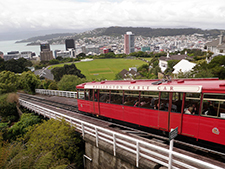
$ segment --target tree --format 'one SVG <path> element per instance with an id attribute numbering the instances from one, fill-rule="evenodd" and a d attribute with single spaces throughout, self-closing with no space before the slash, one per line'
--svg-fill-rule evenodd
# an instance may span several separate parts
<path id="1" fill-rule="evenodd" d="M 208 66 L 209 68 L 210 69 L 211 69 L 214 75 L 214 77 L 219 77 L 221 79 L 225 79 L 225 56 L 217 56 L 213 58 L 211 62 L 210 62 Z"/>
<path id="2" fill-rule="evenodd" d="M 38 122 L 33 115 L 25 115 L 27 117 L 17 126 L 15 131 L 19 133 L 25 129 L 25 135 L 19 138 L 18 138 L 16 142 L 12 142 L 8 147 L 8 152 L 3 151 L 6 158 L 1 158 L 0 163 L 1 168 L 9 168 L 11 169 L 24 168 L 43 169 L 41 168 L 59 169 L 63 169 L 72 163 L 74 168 L 82 168 L 83 147 L 83 143 L 79 135 L 75 132 L 75 128 L 70 126 L 65 120 L 58 121 L 51 119 L 42 123 L 34 124 Z M 30 123 L 30 125 L 26 123 Z"/>
<path id="3" fill-rule="evenodd" d="M 0 103 L 0 115 L 3 123 L 4 122 L 8 122 L 6 123 L 11 124 L 11 122 L 13 122 L 17 121 L 19 117 L 16 106 L 17 100 L 11 100 L 9 99 L 10 95 L 11 94 L 7 94 L 2 97 L 1 96 Z"/>
<path id="4" fill-rule="evenodd" d="M 28 137 L 29 139 L 26 145 L 27 145 L 27 151 L 31 156 L 35 156 L 37 158 L 42 153 L 46 153 L 47 152 L 51 153 L 50 157 L 54 162 L 54 159 L 63 159 L 67 158 L 70 162 L 71 163 L 75 163 L 78 168 L 82 165 L 82 152 L 80 151 L 81 145 L 81 139 L 80 139 L 78 134 L 75 132 L 75 128 L 71 127 L 67 122 L 63 120 L 61 121 L 57 121 L 53 119 L 50 120 L 46 121 L 45 121 L 41 124 L 40 124 L 35 128 L 29 130 L 25 137 L 25 141 Z"/>
<path id="5" fill-rule="evenodd" d="M 21 75 L 20 82 L 20 86 L 21 88 L 26 90 L 28 92 L 34 94 L 35 92 L 35 90 L 41 82 L 38 76 L 37 76 L 33 73 L 30 71 L 26 72 L 23 72 Z"/>
<path id="6" fill-rule="evenodd" d="M 209 66 L 205 60 L 200 62 L 193 68 L 192 75 L 193 73 L 193 77 L 198 78 L 205 78 L 214 77 L 214 76 L 211 69 L 209 69 Z"/>
<path id="7" fill-rule="evenodd" d="M 4 58 L 3 60 L 0 56 L 0 71 L 6 70 L 5 69 L 5 63 Z"/>
<path id="8" fill-rule="evenodd" d="M 33 126 L 35 124 L 41 123 L 42 121 L 40 117 L 36 115 L 29 113 L 23 113 L 19 122 L 15 123 L 11 128 L 10 127 L 7 133 L 7 138 L 11 140 L 16 140 L 16 138 L 21 137 L 28 131 L 28 127 L 31 126 Z"/>
<path id="9" fill-rule="evenodd" d="M 51 90 L 57 90 L 58 88 L 57 83 L 54 81 L 52 81 L 49 85 L 48 89 L 49 88 Z"/>
<path id="10" fill-rule="evenodd" d="M 49 61 L 49 63 L 50 65 L 59 64 L 59 60 L 55 59 L 53 59 Z"/>
<path id="11" fill-rule="evenodd" d="M 71 91 L 75 91 L 76 90 L 76 86 L 79 84 L 87 82 L 87 80 L 83 78 L 80 78 L 75 75 L 64 75 L 62 79 L 58 82 L 58 86 L 59 90 Z"/>
<path id="12" fill-rule="evenodd" d="M 86 54 L 84 53 L 80 53 L 76 56 L 79 58 L 80 56 L 81 58 L 86 57 Z"/>
<path id="13" fill-rule="evenodd" d="M 68 65 L 66 64 L 65 63 L 64 67 L 57 67 L 51 70 L 51 72 L 52 72 L 54 76 L 54 80 L 58 82 L 59 81 L 60 81 L 64 74 L 65 75 L 76 75 L 76 76 L 81 78 L 85 78 L 85 74 L 84 76 L 78 68 L 77 70 L 77 66 L 76 68 L 75 64 Z"/>
<path id="14" fill-rule="evenodd" d="M 19 86 L 18 79 L 19 79 L 18 75 L 17 75 L 13 72 L 7 71 L 4 71 L 0 72 L 0 94 L 10 92 L 14 92 L 16 91 L 18 86 Z"/>
<path id="15" fill-rule="evenodd" d="M 27 67 L 32 66 L 32 62 L 28 60 L 23 58 L 19 58 L 18 60 L 12 59 L 5 62 L 5 69 L 9 71 L 11 71 L 17 73 L 22 73 L 24 71 L 28 71 Z"/>

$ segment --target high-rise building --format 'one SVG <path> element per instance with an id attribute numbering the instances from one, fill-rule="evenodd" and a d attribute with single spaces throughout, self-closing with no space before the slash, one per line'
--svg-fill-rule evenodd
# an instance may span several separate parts
<path id="1" fill-rule="evenodd" d="M 43 61 L 49 61 L 53 59 L 54 59 L 52 51 L 50 49 L 50 45 L 49 44 L 45 42 L 46 43 L 41 43 L 40 46 L 41 50 L 40 55 L 40 60 Z"/>
<path id="2" fill-rule="evenodd" d="M 74 39 L 66 39 L 65 42 L 66 47 L 66 51 L 70 51 L 70 57 L 76 57 L 75 48 L 75 43 Z"/>
<path id="3" fill-rule="evenodd" d="M 50 51 L 50 47 L 49 43 L 45 42 L 44 42 L 40 44 L 40 47 L 41 51 Z"/>
<path id="4" fill-rule="evenodd" d="M 129 54 L 135 51 L 133 50 L 135 49 L 134 46 L 134 34 L 131 33 L 133 32 L 126 32 L 126 34 L 124 36 L 124 52 L 125 54 Z"/>
<path id="5" fill-rule="evenodd" d="M 75 46 L 74 39 L 66 39 L 65 42 L 67 52 L 68 50 L 69 49 L 75 49 Z"/>

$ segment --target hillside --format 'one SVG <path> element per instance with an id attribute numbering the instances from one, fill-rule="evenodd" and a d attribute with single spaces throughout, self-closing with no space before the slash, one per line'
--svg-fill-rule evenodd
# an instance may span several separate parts
<path id="1" fill-rule="evenodd" d="M 186 35 L 190 35 L 195 33 L 202 34 L 206 37 L 208 36 L 217 37 L 220 33 L 221 30 L 216 29 L 210 30 L 205 30 L 193 28 L 159 28 L 139 27 L 120 27 L 116 26 L 114 27 L 103 28 L 99 28 L 92 30 L 77 34 L 75 33 L 67 33 L 53 34 L 42 36 L 33 37 L 25 40 L 19 41 L 16 43 L 23 42 L 31 42 L 30 45 L 34 45 L 40 43 L 40 41 L 47 41 L 51 44 L 56 43 L 60 43 L 66 39 L 69 38 L 75 39 L 75 40 L 89 37 L 106 35 L 107 36 L 120 36 L 124 34 L 128 31 L 132 32 L 137 36 L 151 37 L 164 36 Z"/>
<path id="2" fill-rule="evenodd" d="M 55 34 L 50 34 L 42 36 L 39 36 L 33 37 L 19 41 L 15 42 L 18 43 L 30 42 L 39 41 L 37 40 L 41 41 L 45 41 L 54 39 L 58 39 L 62 37 L 74 36 L 77 34 L 75 33 L 57 33 Z"/>

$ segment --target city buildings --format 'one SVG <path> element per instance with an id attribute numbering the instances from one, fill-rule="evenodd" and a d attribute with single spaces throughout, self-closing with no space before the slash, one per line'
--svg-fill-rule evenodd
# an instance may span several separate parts
<path id="1" fill-rule="evenodd" d="M 49 61 L 53 59 L 54 59 L 52 51 L 50 49 L 50 45 L 46 42 L 44 42 L 40 44 L 40 50 L 41 48 L 40 56 L 40 60 L 43 61 Z"/>
<path id="2" fill-rule="evenodd" d="M 12 59 L 19 59 L 21 57 L 21 53 L 20 55 L 19 51 L 10 51 L 12 52 L 8 52 L 6 53 L 8 54 L 3 56 L 5 61 Z"/>
<path id="3" fill-rule="evenodd" d="M 134 34 L 131 33 L 133 32 L 126 32 L 126 34 L 124 36 L 124 52 L 125 54 L 129 54 L 135 51 L 135 46 L 134 39 L 135 41 Z"/>
<path id="4" fill-rule="evenodd" d="M 225 52 L 225 37 L 223 31 L 220 36 L 219 34 L 219 38 L 210 42 L 206 43 L 207 50 L 213 52 L 215 54 L 223 54 L 224 56 Z"/>
<path id="5" fill-rule="evenodd" d="M 70 55 L 69 57 L 74 57 L 75 59 L 76 56 L 75 49 L 76 51 L 75 47 L 75 43 L 74 39 L 66 39 L 65 42 L 66 47 L 66 51 L 69 51 Z"/>

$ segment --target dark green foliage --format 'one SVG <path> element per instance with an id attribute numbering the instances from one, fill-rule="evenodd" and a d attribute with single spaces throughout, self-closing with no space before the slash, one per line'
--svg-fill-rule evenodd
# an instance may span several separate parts
<path id="1" fill-rule="evenodd" d="M 15 92 L 17 89 L 19 85 L 19 82 L 18 81 L 20 77 L 13 72 L 7 71 L 4 71 L 0 72 L 0 94 L 4 93 Z"/>
<path id="2" fill-rule="evenodd" d="M 80 53 L 76 56 L 79 57 L 83 58 L 87 56 L 86 55 L 85 53 Z"/>
<path id="3" fill-rule="evenodd" d="M 43 89 L 49 89 L 49 87 L 51 83 L 55 83 L 55 81 L 53 80 L 45 79 L 43 80 L 42 80 L 38 87 L 38 88 Z"/>
<path id="4" fill-rule="evenodd" d="M 77 167 L 81 166 L 82 164 L 82 153 L 81 149 L 82 144 L 81 139 L 77 133 L 75 132 L 75 128 L 71 128 L 69 124 L 64 121 L 57 121 L 52 119 L 50 120 L 45 122 L 39 125 L 35 128 L 31 130 L 26 134 L 25 139 L 29 138 L 26 145 L 27 145 L 27 152 L 36 158 L 36 157 L 40 155 L 41 152 L 46 152 L 45 156 L 47 152 L 53 154 L 50 156 L 49 154 L 49 156 L 52 160 L 55 159 L 61 160 L 66 159 L 68 159 L 70 163 L 75 163 Z"/>
<path id="5" fill-rule="evenodd" d="M 3 60 L 0 56 L 0 71 L 6 70 L 5 69 L 5 63 L 4 58 Z"/>
<path id="6" fill-rule="evenodd" d="M 76 68 L 75 64 L 67 65 L 65 63 L 64 67 L 57 67 L 51 70 L 52 74 L 54 75 L 54 79 L 57 81 L 60 81 L 64 74 L 65 75 L 75 75 L 80 78 L 85 78 L 85 77 L 83 74 L 82 75 L 80 70 Z"/>
<path id="7" fill-rule="evenodd" d="M 37 76 L 33 73 L 30 71 L 28 72 L 24 72 L 21 74 L 20 81 L 20 87 L 30 93 L 33 94 L 35 93 L 35 89 L 38 87 L 41 82 L 38 76 Z"/>
<path id="8" fill-rule="evenodd" d="M 20 121 L 16 123 L 8 130 L 7 134 L 7 138 L 10 140 L 17 140 L 15 139 L 22 136 L 28 131 L 28 127 L 41 122 L 41 118 L 38 116 L 33 114 L 27 113 L 23 113 L 25 114 L 22 114 Z"/>
<path id="9" fill-rule="evenodd" d="M 32 66 L 32 62 L 28 60 L 23 58 L 19 58 L 18 60 L 13 59 L 6 61 L 5 62 L 5 70 L 6 70 L 17 73 L 22 73 L 24 71 L 28 71 L 27 67 Z"/>
<path id="10" fill-rule="evenodd" d="M 56 58 L 58 61 L 62 61 L 64 59 L 60 56 Z"/>
<path id="11" fill-rule="evenodd" d="M 58 88 L 59 90 L 70 91 L 76 91 L 76 86 L 79 84 L 87 82 L 87 80 L 83 78 L 80 78 L 75 75 L 64 75 L 60 81 L 58 83 Z"/>
<path id="12" fill-rule="evenodd" d="M 58 64 L 60 63 L 57 59 L 53 59 L 49 61 L 50 66 L 51 65 Z"/>
<path id="13" fill-rule="evenodd" d="M 172 73 L 174 69 L 172 68 L 180 61 L 178 60 L 170 60 L 166 63 L 168 63 L 168 68 L 163 72 L 166 74 L 171 74 Z"/>
<path id="14" fill-rule="evenodd" d="M 0 138 L 0 158 L 0 167 L 3 169 L 21 169 L 19 168 L 28 169 L 41 169 L 45 168 L 54 169 L 65 169 L 68 165 L 72 165 L 76 168 L 83 168 L 82 163 L 83 149 L 84 149 L 82 140 L 79 135 L 75 132 L 75 128 L 71 127 L 68 123 L 63 120 L 61 121 L 57 121 L 52 119 L 41 123 L 33 125 L 35 123 L 30 124 L 33 126 L 27 125 L 26 129 L 29 131 L 26 134 L 15 142 L 11 142 L 11 144 L 4 144 Z M 32 115 L 29 118 L 27 114 L 25 120 L 21 121 L 20 126 L 23 130 L 29 120 L 35 118 L 30 118 Z M 34 122 L 36 120 L 30 120 Z M 4 156 L 1 156 L 2 152 Z M 16 127 L 19 129 L 19 126 Z"/>
<path id="15" fill-rule="evenodd" d="M 16 106 L 16 102 L 9 102 L 7 101 L 8 95 L 4 95 L 4 97 L 1 97 L 0 102 L 0 114 L 2 122 L 5 122 L 9 124 L 9 125 L 13 122 L 17 121 L 19 118 L 19 117 Z"/>
<path id="16" fill-rule="evenodd" d="M 213 58 L 211 62 L 210 62 L 208 66 L 209 68 L 210 69 L 211 69 L 215 77 L 219 77 L 221 79 L 225 79 L 225 56 L 217 56 Z"/>
<path id="17" fill-rule="evenodd" d="M 57 83 L 54 81 L 50 83 L 48 87 L 48 89 L 53 90 L 57 90 L 58 88 Z"/>

